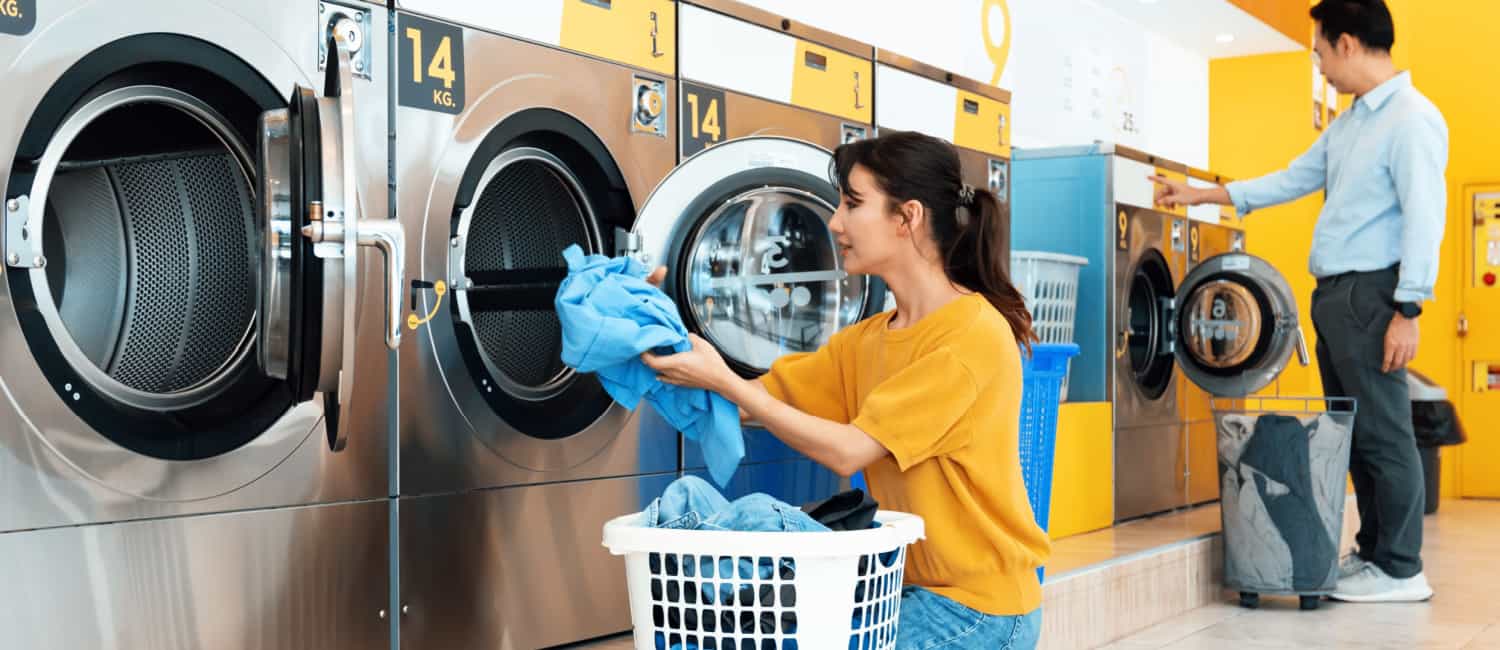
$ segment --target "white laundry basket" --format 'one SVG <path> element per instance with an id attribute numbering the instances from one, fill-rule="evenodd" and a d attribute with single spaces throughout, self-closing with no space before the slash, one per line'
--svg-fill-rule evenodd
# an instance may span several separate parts
<path id="1" fill-rule="evenodd" d="M 1033 320 L 1033 326 L 1042 343 L 1075 343 L 1074 336 L 1080 270 L 1089 263 L 1086 258 L 1056 253 L 1037 251 L 1011 251 L 1011 278 L 1023 297 Z M 1063 400 L 1067 398 L 1067 379 L 1065 375 L 1060 395 Z"/>
<path id="2" fill-rule="evenodd" d="M 652 528 L 644 526 L 641 512 L 616 518 L 604 526 L 604 544 L 614 555 L 624 555 L 636 650 L 812 650 L 831 649 L 888 650 L 895 647 L 906 546 L 925 536 L 923 519 L 915 515 L 882 510 L 876 516 L 879 527 L 857 532 L 732 532 Z"/>

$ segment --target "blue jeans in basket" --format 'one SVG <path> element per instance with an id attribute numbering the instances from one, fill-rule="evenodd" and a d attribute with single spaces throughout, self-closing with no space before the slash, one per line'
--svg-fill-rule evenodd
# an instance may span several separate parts
<path id="1" fill-rule="evenodd" d="M 651 502 L 645 512 L 645 526 L 660 528 L 755 532 L 829 532 L 828 528 L 810 517 L 800 509 L 760 493 L 745 496 L 731 503 L 706 481 L 693 476 L 684 476 L 671 483 L 661 497 Z"/>
<path id="2" fill-rule="evenodd" d="M 1020 616 L 1001 616 L 982 613 L 920 587 L 908 586 L 902 589 L 896 650 L 1034 650 L 1040 638 L 1041 608 Z"/>

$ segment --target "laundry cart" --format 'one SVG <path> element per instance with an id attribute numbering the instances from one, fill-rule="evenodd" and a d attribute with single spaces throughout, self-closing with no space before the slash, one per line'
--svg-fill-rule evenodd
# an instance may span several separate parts
<path id="1" fill-rule="evenodd" d="M 1296 595 L 1303 610 L 1317 609 L 1321 597 L 1334 591 L 1338 578 L 1339 555 L 1352 434 L 1357 405 L 1353 398 L 1264 397 L 1260 398 L 1215 399 L 1212 403 L 1217 433 L 1224 553 L 1224 585 L 1239 592 L 1242 607 L 1257 608 L 1261 595 Z"/>

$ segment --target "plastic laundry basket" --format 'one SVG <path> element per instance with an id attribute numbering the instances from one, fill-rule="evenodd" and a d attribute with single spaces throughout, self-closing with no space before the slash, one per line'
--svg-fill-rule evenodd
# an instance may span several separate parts
<path id="1" fill-rule="evenodd" d="M 1034 329 L 1042 343 L 1074 343 L 1079 277 L 1081 269 L 1089 263 L 1086 258 L 1056 253 L 1036 251 L 1012 251 L 1011 256 L 1011 279 L 1023 296 L 1027 308 L 1032 316 Z M 1067 394 L 1067 380 L 1065 363 L 1059 398 L 1065 401 Z"/>
<path id="2" fill-rule="evenodd" d="M 644 526 L 641 513 L 616 518 L 604 526 L 604 544 L 614 555 L 624 555 L 636 650 L 714 650 L 742 649 L 807 650 L 855 648 L 862 650 L 887 650 L 895 647 L 906 546 L 924 537 L 924 524 L 919 516 L 883 510 L 875 516 L 880 527 L 850 532 L 732 532 L 651 528 Z"/>
<path id="3" fill-rule="evenodd" d="M 1066 375 L 1069 360 L 1081 352 L 1078 344 L 1033 344 L 1031 356 L 1022 355 L 1023 373 L 1023 385 L 1019 433 L 1019 451 L 1024 482 L 1035 519 L 1042 529 L 1047 530 L 1049 521 L 1053 466 L 1060 401 L 1061 385 Z M 1043 577 L 1044 571 L 1038 568 L 1038 577 Z"/>
<path id="4" fill-rule="evenodd" d="M 1024 297 L 1026 305 L 1032 315 L 1034 328 L 1043 343 L 1073 343 L 1080 269 L 1089 262 L 1086 258 L 1062 254 L 1036 251 L 1012 251 L 1011 256 L 1011 279 Z"/>

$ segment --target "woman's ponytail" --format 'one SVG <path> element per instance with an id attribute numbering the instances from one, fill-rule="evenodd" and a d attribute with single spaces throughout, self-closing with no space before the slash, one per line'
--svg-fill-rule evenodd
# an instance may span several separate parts
<path id="1" fill-rule="evenodd" d="M 1009 229 L 996 196 L 986 189 L 963 186 L 960 191 L 961 199 L 955 213 L 959 226 L 959 235 L 945 251 L 944 262 L 945 271 L 952 280 L 983 295 L 1008 322 L 1018 342 L 1030 350 L 1030 344 L 1039 340 L 1033 328 L 1032 317 L 1025 305 L 1023 297 L 1011 282 L 1008 273 Z M 962 196 L 972 194 L 972 198 L 964 204 Z"/>

